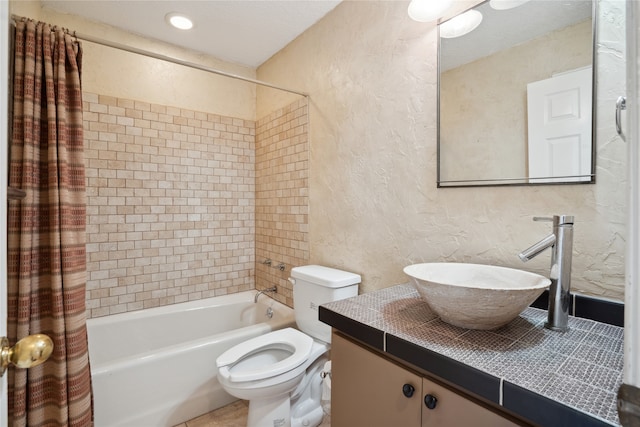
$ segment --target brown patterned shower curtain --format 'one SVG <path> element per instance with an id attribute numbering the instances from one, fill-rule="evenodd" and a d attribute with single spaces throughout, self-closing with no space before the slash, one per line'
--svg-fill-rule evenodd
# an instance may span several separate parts
<path id="1" fill-rule="evenodd" d="M 85 246 L 86 198 L 84 167 L 82 100 L 80 79 L 82 51 L 79 43 L 66 30 L 28 20 L 15 23 L 13 133 L 10 145 L 9 186 L 27 191 L 24 200 L 8 202 L 8 333 L 11 344 L 28 334 L 41 333 L 49 335 L 55 344 L 54 352 L 46 363 L 30 369 L 9 369 L 9 419 L 13 426 L 91 426 L 93 422 L 91 384 L 88 355 L 85 306 L 86 264 Z"/>

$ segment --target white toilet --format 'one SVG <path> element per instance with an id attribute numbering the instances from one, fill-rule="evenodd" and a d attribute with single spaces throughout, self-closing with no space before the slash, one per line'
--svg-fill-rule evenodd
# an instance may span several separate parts
<path id="1" fill-rule="evenodd" d="M 331 328 L 318 320 L 318 308 L 321 304 L 357 295 L 360 275 L 316 265 L 292 268 L 290 281 L 293 285 L 293 296 L 296 322 L 299 329 L 288 328 L 271 332 L 236 345 L 217 358 L 218 380 L 228 393 L 241 399 L 249 400 L 248 427 L 314 427 L 321 423 L 323 416 L 321 403 L 322 387 L 321 371 L 328 358 Z"/>

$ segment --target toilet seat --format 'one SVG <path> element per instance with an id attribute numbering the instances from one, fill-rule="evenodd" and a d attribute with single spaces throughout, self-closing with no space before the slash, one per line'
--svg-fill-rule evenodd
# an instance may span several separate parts
<path id="1" fill-rule="evenodd" d="M 305 362 L 310 355 L 313 343 L 313 339 L 307 335 L 293 328 L 285 328 L 250 339 L 235 346 L 225 352 L 216 359 L 217 369 L 224 368 L 228 370 L 230 382 L 245 382 L 259 380 L 276 376 L 296 368 Z M 238 362 L 254 354 L 269 350 L 270 349 L 280 349 L 293 351 L 291 355 L 276 363 L 263 366 L 258 368 L 239 371 L 230 369 Z"/>

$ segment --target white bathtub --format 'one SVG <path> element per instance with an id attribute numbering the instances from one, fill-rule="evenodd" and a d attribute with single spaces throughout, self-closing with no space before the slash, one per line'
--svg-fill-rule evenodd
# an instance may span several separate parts
<path id="1" fill-rule="evenodd" d="M 215 361 L 220 354 L 236 344 L 269 331 L 294 325 L 293 309 L 261 295 L 257 305 L 253 302 L 255 290 L 242 293 L 87 320 L 90 359 L 94 397 L 95 427 L 127 426 L 140 427 L 173 426 L 237 400 L 225 392 L 218 383 Z M 271 319 L 267 315 L 268 308 L 274 311 Z"/>

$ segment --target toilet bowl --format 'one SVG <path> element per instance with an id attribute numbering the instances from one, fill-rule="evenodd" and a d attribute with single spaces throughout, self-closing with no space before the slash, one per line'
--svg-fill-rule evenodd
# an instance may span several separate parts
<path id="1" fill-rule="evenodd" d="M 311 337 L 293 328 L 287 328 L 269 333 L 246 341 L 234 347 L 220 356 L 216 361 L 220 383 L 233 395 L 244 400 L 251 400 L 267 393 L 272 396 L 291 392 L 298 386 L 308 367 L 317 359 L 328 351 L 328 345 L 314 341 Z"/>
<path id="2" fill-rule="evenodd" d="M 293 328 L 285 328 L 244 342 L 219 357 L 216 362 L 218 368 L 219 382 L 228 393 L 241 399 L 249 400 L 249 413 L 248 426 L 308 426 L 318 425 L 322 419 L 322 411 L 304 415 L 298 423 L 289 421 L 299 405 L 309 406 L 309 394 L 306 399 L 299 399 L 310 384 L 306 384 L 315 379 L 317 383 L 316 388 L 321 388 L 321 377 L 318 368 L 316 378 L 306 376 L 311 365 L 321 366 L 327 359 L 328 344 L 316 342 L 309 336 Z"/>
<path id="3" fill-rule="evenodd" d="M 288 328 L 271 332 L 236 345 L 217 358 L 218 381 L 228 393 L 241 399 L 249 400 L 248 427 L 315 427 L 321 423 L 323 416 L 321 403 L 322 389 L 322 370 L 328 358 L 330 335 L 330 327 L 318 321 L 317 312 L 319 305 L 331 301 L 357 295 L 357 287 L 360 282 L 360 276 L 355 274 L 320 266 L 305 266 L 292 269 L 290 280 L 294 287 L 294 305 L 297 326 L 302 330 Z"/>

